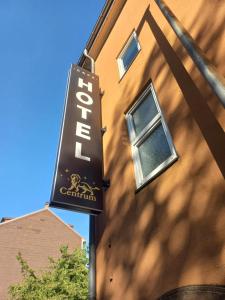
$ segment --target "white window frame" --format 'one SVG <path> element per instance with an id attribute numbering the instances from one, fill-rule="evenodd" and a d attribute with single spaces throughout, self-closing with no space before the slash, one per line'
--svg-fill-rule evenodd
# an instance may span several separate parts
<path id="1" fill-rule="evenodd" d="M 140 51 L 141 49 L 140 43 L 139 43 L 137 35 L 135 31 L 133 31 L 125 45 L 120 53 L 117 58 L 117 62 L 119 71 L 120 78 L 120 80 L 132 64 L 135 59 Z M 132 60 L 127 68 L 124 65 L 123 61 L 123 57 L 125 53 L 129 47 L 133 39 L 135 40 L 137 45 L 138 51 Z"/>
<path id="2" fill-rule="evenodd" d="M 148 182 L 152 180 L 166 169 L 175 161 L 178 159 L 178 156 L 169 131 L 167 126 L 162 112 L 158 102 L 154 88 L 152 82 L 145 90 L 141 95 L 136 102 L 126 114 L 125 117 L 127 122 L 129 135 L 131 143 L 133 162 L 134 160 L 134 165 L 136 184 L 138 189 L 144 185 Z M 143 175 L 140 157 L 139 153 L 138 148 L 159 124 L 162 124 L 163 129 L 170 149 L 171 155 L 163 162 L 159 165 L 145 177 Z M 156 115 L 141 131 L 137 136 L 134 126 L 132 114 L 145 98 L 145 96 L 150 93 L 151 93 L 155 102 L 156 107 L 158 111 Z"/>

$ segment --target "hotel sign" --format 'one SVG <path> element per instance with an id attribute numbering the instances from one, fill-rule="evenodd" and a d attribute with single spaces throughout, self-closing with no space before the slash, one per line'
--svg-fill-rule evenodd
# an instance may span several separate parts
<path id="1" fill-rule="evenodd" d="M 93 214 L 97 214 L 102 211 L 102 146 L 100 102 L 99 87 L 99 81 L 96 75 L 76 65 L 72 65 L 69 76 L 63 122 L 57 160 L 54 180 L 50 204 L 51 207 L 57 207 L 77 211 L 81 211 Z"/>

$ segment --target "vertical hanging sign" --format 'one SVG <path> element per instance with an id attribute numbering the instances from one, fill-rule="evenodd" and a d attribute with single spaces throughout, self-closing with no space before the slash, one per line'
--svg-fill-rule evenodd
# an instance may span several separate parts
<path id="1" fill-rule="evenodd" d="M 76 65 L 72 65 L 69 76 L 64 114 L 59 147 L 50 205 L 52 207 L 57 207 L 77 211 L 81 211 L 93 214 L 97 214 L 102 211 L 102 146 L 101 123 L 100 94 L 99 96 L 99 81 L 98 76 Z"/>

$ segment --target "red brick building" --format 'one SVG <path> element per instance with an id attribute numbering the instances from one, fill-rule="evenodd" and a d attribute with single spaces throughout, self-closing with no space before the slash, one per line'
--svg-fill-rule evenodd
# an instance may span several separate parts
<path id="1" fill-rule="evenodd" d="M 77 248 L 82 247 L 84 239 L 68 225 L 66 224 L 48 208 L 43 209 L 14 219 L 6 218 L 2 218 L 0 225 L 0 300 L 7 300 L 7 292 L 9 285 L 20 281 L 22 278 L 19 264 L 16 258 L 18 252 L 21 252 L 23 258 L 28 262 L 30 266 L 36 270 L 42 269 L 49 264 L 48 257 L 57 257 L 59 254 L 59 249 L 61 245 L 68 245 L 69 249 L 72 250 L 77 247 Z"/>

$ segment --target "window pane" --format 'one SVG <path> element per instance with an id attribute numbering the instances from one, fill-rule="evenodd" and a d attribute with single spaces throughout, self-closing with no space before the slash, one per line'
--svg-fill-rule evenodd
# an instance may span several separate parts
<path id="1" fill-rule="evenodd" d="M 138 48 L 137 42 L 135 38 L 133 38 L 125 51 L 122 57 L 121 58 L 123 62 L 124 67 L 125 71 L 129 66 L 138 52 L 139 51 Z"/>
<path id="2" fill-rule="evenodd" d="M 145 177 L 150 173 L 162 163 L 171 156 L 171 152 L 168 144 L 166 136 L 163 129 L 162 124 L 159 124 L 151 133 L 138 148 L 141 162 L 143 176 Z"/>
<path id="3" fill-rule="evenodd" d="M 134 126 L 136 134 L 138 135 L 144 127 L 146 127 L 152 119 L 156 116 L 158 112 L 152 93 L 150 92 L 140 104 L 133 113 L 132 112 Z"/>

